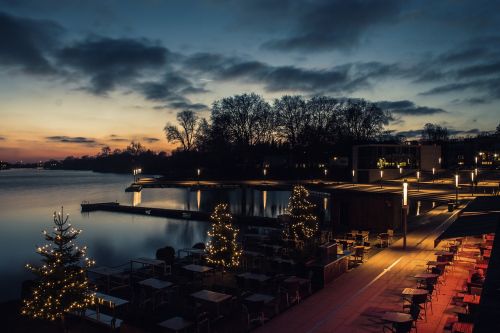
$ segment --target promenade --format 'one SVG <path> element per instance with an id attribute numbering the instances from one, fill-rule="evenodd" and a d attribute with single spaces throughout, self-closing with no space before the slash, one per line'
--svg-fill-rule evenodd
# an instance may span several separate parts
<path id="1" fill-rule="evenodd" d="M 380 332 L 382 328 L 382 323 L 379 318 L 385 311 L 402 311 L 401 291 L 407 287 L 415 287 L 416 282 L 414 275 L 424 272 L 426 268 L 426 261 L 434 259 L 434 240 L 440 233 L 454 218 L 456 214 L 449 213 L 443 208 L 437 208 L 429 217 L 427 222 L 409 234 L 407 251 L 402 249 L 402 239 L 398 240 L 389 248 L 376 254 L 360 267 L 352 270 L 335 280 L 325 288 L 284 313 L 278 316 L 257 330 L 258 333 L 273 332 Z M 444 311 L 449 305 L 455 290 L 467 275 L 466 269 L 458 268 L 448 274 L 446 287 L 442 290 L 437 301 L 433 301 L 433 315 L 428 310 L 428 319 L 418 321 L 418 332 L 442 332 L 447 320 L 454 314 Z"/>

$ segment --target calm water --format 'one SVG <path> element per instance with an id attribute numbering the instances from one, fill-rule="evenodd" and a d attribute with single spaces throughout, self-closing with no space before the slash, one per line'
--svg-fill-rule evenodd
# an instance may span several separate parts
<path id="1" fill-rule="evenodd" d="M 37 245 L 45 244 L 41 231 L 52 231 L 52 212 L 64 206 L 65 213 L 69 213 L 71 222 L 74 226 L 83 230 L 78 240 L 79 244 L 88 246 L 89 256 L 95 259 L 98 265 L 107 265 L 114 266 L 124 263 L 129 259 L 140 256 L 153 257 L 157 248 L 168 245 L 177 249 L 191 246 L 198 242 L 206 242 L 208 226 L 206 222 L 180 220 L 102 212 L 93 212 L 85 215 L 80 212 L 80 203 L 85 200 L 93 202 L 116 201 L 121 203 L 170 208 L 210 211 L 216 203 L 223 201 L 230 202 L 233 213 L 240 214 L 242 210 L 240 190 L 212 191 L 191 191 L 187 189 L 145 189 L 141 194 L 125 193 L 124 189 L 131 183 L 132 177 L 127 175 L 105 174 L 81 171 L 26 170 L 9 170 L 0 172 L 0 300 L 19 297 L 20 285 L 22 280 L 31 276 L 23 267 L 28 262 L 36 263 L 39 257 L 34 251 Z M 251 215 L 275 216 L 282 213 L 288 202 L 289 191 L 250 191 L 246 192 L 246 212 Z"/>

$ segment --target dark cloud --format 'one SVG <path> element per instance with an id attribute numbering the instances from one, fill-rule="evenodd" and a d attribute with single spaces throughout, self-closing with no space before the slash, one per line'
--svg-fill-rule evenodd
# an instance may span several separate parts
<path id="1" fill-rule="evenodd" d="M 0 141 L 5 141 L 6 139 L 6 137 L 2 136 L 0 136 Z"/>
<path id="2" fill-rule="evenodd" d="M 457 74 L 459 79 L 468 78 L 481 76 L 500 75 L 500 62 L 497 62 L 466 67 L 458 70 Z"/>
<path id="3" fill-rule="evenodd" d="M 56 72 L 49 60 L 49 54 L 58 44 L 60 35 L 65 31 L 60 25 L 52 21 L 46 20 L 37 20 L 13 16 L 0 11 L 0 66 L 12 66 L 20 68 L 26 72 L 32 74 L 51 74 Z"/>
<path id="4" fill-rule="evenodd" d="M 389 111 L 394 114 L 400 115 L 417 116 L 421 116 L 432 115 L 442 113 L 446 113 L 445 109 L 422 106 L 415 105 L 415 103 L 411 101 L 407 100 L 402 100 L 398 101 L 381 101 L 376 103 L 381 109 Z"/>
<path id="5" fill-rule="evenodd" d="M 72 143 L 77 144 L 94 145 L 98 145 L 97 141 L 94 139 L 83 137 L 78 137 L 58 136 L 50 136 L 45 138 L 51 142 L 52 142 Z"/>
<path id="6" fill-rule="evenodd" d="M 117 137 L 113 137 L 109 140 L 113 142 L 130 142 L 130 140 L 126 138 Z"/>
<path id="7" fill-rule="evenodd" d="M 185 70 L 209 75 L 216 80 L 240 80 L 244 82 L 263 84 L 265 89 L 272 92 L 293 90 L 318 94 L 319 93 L 333 92 L 337 93 L 344 92 L 351 92 L 361 88 L 371 87 L 372 81 L 394 76 L 406 76 L 408 71 L 397 64 L 386 64 L 378 62 L 364 62 L 350 63 L 325 69 L 307 69 L 294 66 L 273 66 L 263 62 L 234 57 L 224 57 L 223 55 L 207 53 L 199 53 L 186 57 L 183 62 Z"/>
<path id="8" fill-rule="evenodd" d="M 170 109 L 183 110 L 187 110 L 198 111 L 205 110 L 209 107 L 208 106 L 202 103 L 192 103 L 183 101 L 180 101 L 176 102 L 170 102 L 166 104 L 162 105 L 158 105 L 152 108 L 159 110 Z"/>
<path id="9" fill-rule="evenodd" d="M 154 143 L 160 141 L 160 139 L 152 137 L 143 137 L 142 139 L 148 143 Z"/>
<path id="10" fill-rule="evenodd" d="M 466 90 L 470 90 L 479 92 L 483 94 L 481 98 L 484 103 L 490 102 L 497 99 L 500 99 L 500 77 L 498 78 L 487 79 L 479 80 L 475 80 L 464 82 L 453 83 L 441 85 L 433 88 L 424 92 L 420 93 L 420 95 L 435 95 L 447 93 L 455 93 L 462 92 Z"/>
<path id="11" fill-rule="evenodd" d="M 90 78 L 89 85 L 85 88 L 94 94 L 103 95 L 114 89 L 117 84 L 129 84 L 131 80 L 138 78 L 144 70 L 162 68 L 166 63 L 169 52 L 167 49 L 147 39 L 140 39 L 95 37 L 91 37 L 73 44 L 64 48 L 58 52 L 57 57 L 60 64 L 75 70 L 83 75 Z"/>
<path id="12" fill-rule="evenodd" d="M 409 138 L 416 138 L 420 136 L 421 136 L 421 134 L 422 130 L 408 130 L 406 131 L 401 131 L 394 133 L 398 136 L 403 136 Z"/>
<path id="13" fill-rule="evenodd" d="M 306 52 L 315 52 L 323 50 L 340 49 L 348 49 L 356 46 L 369 30 L 380 25 L 397 22 L 401 9 L 401 2 L 394 0 L 377 1 L 373 0 L 353 0 L 349 1 L 337 0 L 320 0 L 314 1 L 301 2 L 295 8 L 297 16 L 292 18 L 291 22 L 292 28 L 288 36 L 268 41 L 263 44 L 264 48 L 284 51 L 295 50 Z"/>

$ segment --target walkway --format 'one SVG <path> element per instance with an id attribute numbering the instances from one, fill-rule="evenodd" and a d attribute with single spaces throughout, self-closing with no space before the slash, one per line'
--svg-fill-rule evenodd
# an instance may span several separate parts
<path id="1" fill-rule="evenodd" d="M 401 310 L 401 291 L 406 287 L 415 287 L 416 283 L 414 275 L 425 271 L 427 261 L 435 258 L 434 240 L 444 228 L 443 220 L 450 222 L 455 217 L 442 208 L 437 208 L 429 218 L 429 222 L 411 233 L 408 238 L 408 248 L 405 252 L 402 248 L 402 240 L 397 241 L 392 247 L 377 254 L 360 267 L 344 274 L 321 291 L 304 300 L 301 304 L 290 309 L 264 325 L 256 331 L 260 332 L 381 332 L 382 326 L 374 314 L 390 310 Z M 448 304 L 452 295 L 450 291 L 448 294 L 439 295 L 439 301 L 434 308 L 435 318 L 430 319 L 425 323 L 419 322 L 418 332 L 442 332 L 449 314 L 440 315 Z M 463 271 L 456 270 L 454 274 L 459 274 L 448 282 L 450 289 L 455 288 L 454 283 L 461 283 Z"/>

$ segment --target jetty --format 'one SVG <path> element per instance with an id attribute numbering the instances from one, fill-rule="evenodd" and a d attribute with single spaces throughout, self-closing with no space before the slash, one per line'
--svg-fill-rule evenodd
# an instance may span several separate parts
<path id="1" fill-rule="evenodd" d="M 115 202 L 91 203 L 85 202 L 81 204 L 81 212 L 104 211 L 122 213 L 159 217 L 179 219 L 184 220 L 209 221 L 210 217 L 210 213 L 201 211 L 195 211 L 171 209 L 125 205 Z M 235 223 L 239 225 L 267 227 L 274 227 L 279 228 L 278 218 L 255 216 L 235 215 L 234 218 Z"/>

